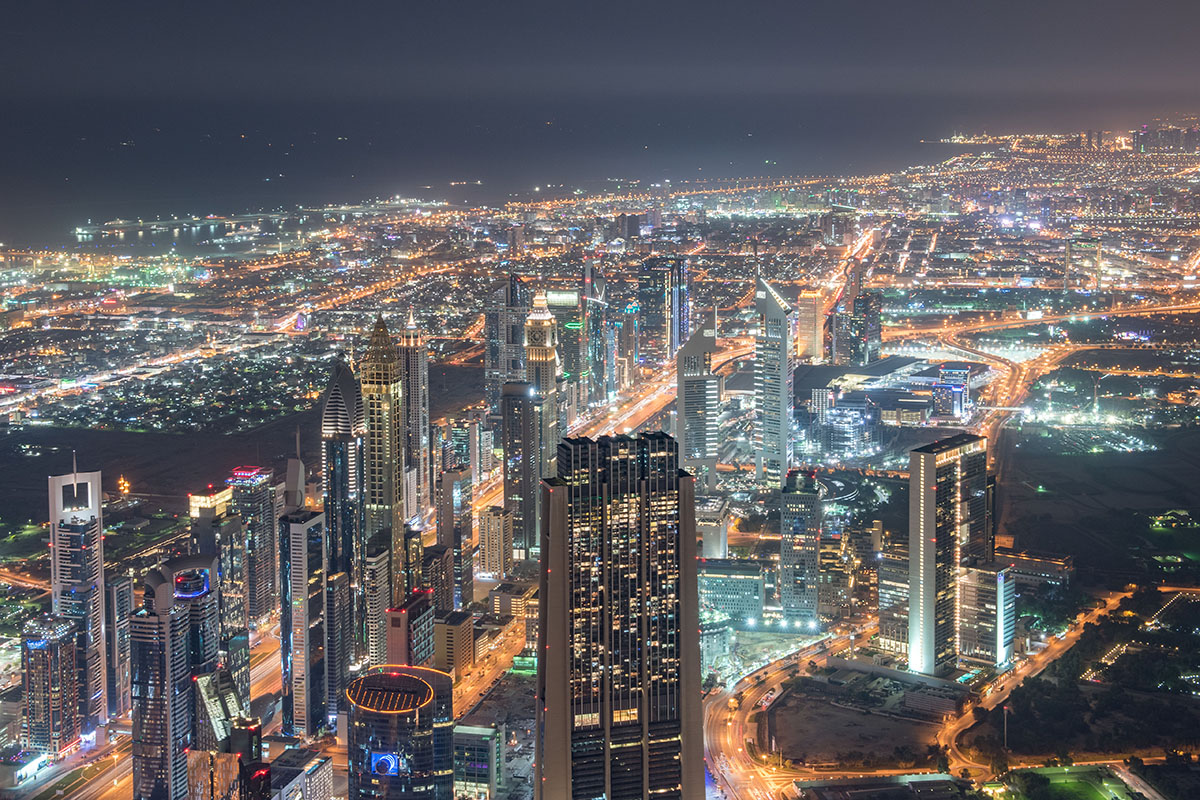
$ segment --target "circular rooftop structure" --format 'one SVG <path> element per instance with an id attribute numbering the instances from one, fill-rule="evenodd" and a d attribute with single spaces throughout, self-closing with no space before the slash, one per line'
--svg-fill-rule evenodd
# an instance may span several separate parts
<path id="1" fill-rule="evenodd" d="M 412 713 L 430 704 L 434 697 L 433 687 L 427 682 L 413 675 L 397 672 L 390 672 L 385 669 L 361 676 L 351 681 L 346 690 L 347 697 L 355 706 L 371 712 L 389 714 L 403 714 Z"/>

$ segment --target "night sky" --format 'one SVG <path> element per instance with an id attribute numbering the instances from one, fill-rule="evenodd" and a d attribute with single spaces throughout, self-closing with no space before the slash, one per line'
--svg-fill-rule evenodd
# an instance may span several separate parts
<path id="1" fill-rule="evenodd" d="M 89 219 L 151 214 L 217 213 L 300 202 L 343 201 L 394 193 L 456 198 L 449 181 L 482 180 L 490 202 L 554 181 L 583 184 L 615 176 L 655 178 L 726 174 L 832 174 L 896 168 L 940 155 L 918 141 L 960 131 L 1126 129 L 1155 115 L 1200 111 L 1199 2 L 1043 0 L 1039 2 L 690 2 L 646 0 L 637 3 L 28 2 L 7 4 L 0 19 L 0 107 L 5 111 L 0 140 L 0 241 L 43 241 Z"/>

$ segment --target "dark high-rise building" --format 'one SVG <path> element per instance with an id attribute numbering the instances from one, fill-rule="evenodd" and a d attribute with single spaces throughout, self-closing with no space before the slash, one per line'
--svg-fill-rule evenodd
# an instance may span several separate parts
<path id="1" fill-rule="evenodd" d="M 546 304 L 556 323 L 557 352 L 560 370 L 560 402 L 564 407 L 567 425 L 572 423 L 576 415 L 587 407 L 591 375 L 591 365 L 588 356 L 588 333 L 586 329 L 586 302 L 582 290 L 550 290 L 545 293 Z"/>
<path id="2" fill-rule="evenodd" d="M 77 644 L 74 623 L 66 618 L 44 615 L 28 620 L 24 625 L 21 638 L 21 661 L 24 710 L 21 720 L 21 747 L 55 758 L 65 755 L 78 747 L 80 742 L 78 680 L 76 657 Z"/>
<path id="3" fill-rule="evenodd" d="M 588 374 L 588 400 L 590 405 L 595 406 L 608 402 L 609 396 L 607 329 L 607 285 L 602 271 L 596 260 L 590 259 L 584 263 L 583 286 L 585 352 Z"/>
<path id="4" fill-rule="evenodd" d="M 331 574 L 344 573 L 348 575 L 351 595 L 347 618 L 353 629 L 354 654 L 361 658 L 367 653 L 367 635 L 363 573 L 366 546 L 365 531 L 364 482 L 366 422 L 361 387 L 348 365 L 338 359 L 322 401 L 321 433 L 322 445 L 322 478 L 326 519 L 327 565 Z"/>
<path id="5" fill-rule="evenodd" d="M 248 707 L 242 704 L 230 673 L 226 668 L 197 676 L 194 682 L 196 723 L 192 746 L 195 749 L 224 753 L 232 752 L 232 738 L 235 724 L 249 713 Z"/>
<path id="6" fill-rule="evenodd" d="M 167 562 L 161 569 L 170 569 L 174 590 L 174 602 L 185 610 L 188 618 L 188 660 L 193 677 L 216 670 L 220 661 L 220 612 L 218 567 L 216 559 L 209 555 L 200 555 L 178 558 Z"/>
<path id="7" fill-rule="evenodd" d="M 637 292 L 639 341 L 638 354 L 641 365 L 650 368 L 657 368 L 667 363 L 691 335 L 690 312 L 690 278 L 686 259 L 680 256 L 660 256 L 646 259 L 639 270 Z"/>
<path id="8" fill-rule="evenodd" d="M 130 636 L 129 619 L 134 610 L 133 578 L 126 576 L 118 576 L 107 579 L 105 608 L 107 689 L 109 719 L 127 716 L 131 709 L 130 682 Z"/>
<path id="9" fill-rule="evenodd" d="M 220 662 L 230 671 L 242 705 L 248 709 L 250 698 L 248 587 L 246 581 L 246 546 L 248 535 L 241 518 L 230 513 L 231 488 L 224 491 L 192 498 L 193 517 L 191 550 L 193 554 L 205 556 L 216 561 L 218 570 L 220 621 Z"/>
<path id="10" fill-rule="evenodd" d="M 234 469 L 227 483 L 232 490 L 231 507 L 233 513 L 239 516 L 246 530 L 245 562 L 246 570 L 247 607 L 250 623 L 253 628 L 275 609 L 277 596 L 276 514 L 272 470 L 254 466 L 244 466 Z"/>
<path id="11" fill-rule="evenodd" d="M 361 384 L 366 420 L 364 495 L 366 527 L 364 536 L 368 539 L 385 530 L 390 531 L 393 552 L 402 550 L 405 525 L 404 491 L 406 468 L 404 459 L 406 439 L 400 355 L 381 316 L 376 322 L 361 367 Z M 411 587 L 404 585 L 404 571 L 393 569 L 393 595 L 403 597 Z"/>
<path id="12" fill-rule="evenodd" d="M 273 797 L 271 769 L 270 764 L 262 761 L 248 761 L 242 765 L 239 771 L 239 780 L 238 787 L 240 800 L 269 800 Z"/>
<path id="13" fill-rule="evenodd" d="M 471 474 L 469 469 L 442 472 L 439 479 L 437 527 L 437 544 L 452 548 L 454 565 L 454 608 L 460 608 L 474 601 L 473 569 L 474 551 L 472 540 L 473 515 Z"/>
<path id="14" fill-rule="evenodd" d="M 676 442 L 663 432 L 631 436 L 566 439 L 559 446 L 557 477 L 542 482 L 544 503 L 535 746 L 535 796 L 538 800 L 666 798 L 689 800 L 703 795 L 702 724 L 700 705 L 700 659 L 693 478 L 680 470 Z"/>
<path id="15" fill-rule="evenodd" d="M 106 646 L 104 631 L 104 611 L 105 589 L 101 475 L 99 471 L 82 473 L 74 471 L 66 475 L 49 477 L 50 543 L 52 610 L 55 615 L 72 621 L 77 639 L 77 656 L 80 730 L 85 736 L 108 721 Z"/>
<path id="16" fill-rule="evenodd" d="M 351 674 L 351 667 L 354 662 L 354 639 L 351 621 L 351 588 L 348 575 L 344 572 L 328 574 L 325 583 L 325 607 L 324 614 L 326 638 L 324 660 L 326 670 L 325 683 L 327 696 L 326 709 L 329 724 L 332 729 L 336 729 L 336 718 L 343 705 L 342 698 Z"/>
<path id="17" fill-rule="evenodd" d="M 425 548 L 423 571 L 425 585 L 432 590 L 431 600 L 436 611 L 448 611 L 454 609 L 454 553 L 451 547 L 439 544 Z"/>
<path id="18" fill-rule="evenodd" d="M 831 331 L 834 362 L 840 365 L 865 366 L 881 359 L 881 296 L 875 292 L 861 292 L 846 301 L 848 308 L 843 308 L 835 312 Z"/>
<path id="19" fill-rule="evenodd" d="M 504 509 L 512 514 L 514 560 L 532 559 L 537 550 L 537 486 L 541 477 L 539 461 L 541 441 L 539 423 L 543 406 L 543 400 L 536 396 L 530 383 L 523 382 L 504 384 L 501 408 L 503 463 Z"/>
<path id="20" fill-rule="evenodd" d="M 987 440 L 983 437 L 964 433 L 910 451 L 909 546 L 909 666 L 912 671 L 930 675 L 945 673 L 957 663 L 958 571 L 965 560 L 991 561 L 993 546 L 987 522 Z"/>
<path id="21" fill-rule="evenodd" d="M 354 679 L 346 690 L 349 702 L 348 761 L 349 785 L 348 800 L 453 800 L 453 693 L 451 676 L 433 669 L 393 665 L 387 666 Z"/>
<path id="22" fill-rule="evenodd" d="M 493 284 L 487 295 L 484 324 L 485 360 L 485 399 L 492 414 L 500 413 L 502 386 L 507 383 L 525 380 L 525 350 L 524 325 L 530 310 L 532 295 L 526 283 L 514 273 Z"/>
<path id="23" fill-rule="evenodd" d="M 822 498 L 823 490 L 814 473 L 794 469 L 789 471 L 781 496 L 781 534 L 779 592 L 783 621 L 789 627 L 813 630 L 818 624 L 819 559 L 822 530 Z"/>
<path id="24" fill-rule="evenodd" d="M 433 472 L 430 462 L 429 373 L 429 354 L 424 334 L 417 325 L 414 315 L 410 312 L 407 324 L 400 332 L 398 348 L 401 379 L 405 441 L 406 488 L 405 495 L 406 504 L 405 518 L 409 519 L 422 514 L 433 506 Z"/>

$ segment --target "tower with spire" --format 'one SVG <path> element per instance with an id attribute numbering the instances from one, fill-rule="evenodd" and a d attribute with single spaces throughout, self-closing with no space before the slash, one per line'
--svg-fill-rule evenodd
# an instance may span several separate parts
<path id="1" fill-rule="evenodd" d="M 404 517 L 405 436 L 402 377 L 399 352 L 383 319 L 380 315 L 375 322 L 361 366 L 361 387 L 366 426 L 364 470 L 364 511 L 365 523 L 364 540 L 369 541 L 381 531 L 388 531 L 392 541 L 392 556 L 403 555 Z M 404 570 L 393 569 L 393 596 L 397 599 L 405 598 L 409 587 L 404 586 Z"/>
<path id="2" fill-rule="evenodd" d="M 399 334 L 399 363 L 402 386 L 404 428 L 405 428 L 406 497 L 405 519 L 409 519 L 427 512 L 433 504 L 432 491 L 433 478 L 430 461 L 429 386 L 429 366 L 428 349 L 424 333 L 417 324 L 411 309 L 406 326 Z"/>

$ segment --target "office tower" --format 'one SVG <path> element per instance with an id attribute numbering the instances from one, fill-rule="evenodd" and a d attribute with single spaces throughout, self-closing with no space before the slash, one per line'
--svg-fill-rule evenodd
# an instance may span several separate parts
<path id="1" fill-rule="evenodd" d="M 270 800 L 274 797 L 271 784 L 271 767 L 269 763 L 259 760 L 244 762 L 240 770 L 238 788 L 240 800 Z"/>
<path id="2" fill-rule="evenodd" d="M 231 753 L 238 755 L 243 764 L 262 760 L 262 724 L 258 718 L 246 717 L 234 718 L 231 725 L 229 749 Z"/>
<path id="3" fill-rule="evenodd" d="M 563 371 L 559 355 L 558 325 L 548 306 L 545 294 L 540 292 L 534 297 L 533 306 L 525 325 L 526 349 L 526 379 L 535 397 L 544 401 L 539 418 L 539 478 L 553 475 L 557 441 L 561 431 L 565 433 L 565 427 L 561 425 L 558 390 Z"/>
<path id="4" fill-rule="evenodd" d="M 191 553 L 217 561 L 220 636 L 219 645 L 221 663 L 230 670 L 242 705 L 248 707 L 250 700 L 249 627 L 246 552 L 248 533 L 240 517 L 231 514 L 232 486 L 222 491 L 208 495 L 191 495 L 193 516 L 191 535 Z"/>
<path id="5" fill-rule="evenodd" d="M 400 333 L 398 346 L 403 408 L 404 447 L 407 482 L 405 519 L 410 519 L 423 514 L 433 506 L 432 489 L 433 472 L 430 465 L 429 374 L 429 354 L 423 331 L 418 326 L 411 310 L 407 323 Z"/>
<path id="6" fill-rule="evenodd" d="M 584 329 L 586 334 L 585 352 L 588 374 L 588 402 L 592 407 L 609 402 L 607 329 L 607 285 L 603 272 L 595 259 L 587 259 L 584 264 L 583 279 Z"/>
<path id="7" fill-rule="evenodd" d="M 794 328 L 792 309 L 773 287 L 760 278 L 756 290 L 756 309 L 758 324 L 755 347 L 754 387 L 757 410 L 754 431 L 757 479 L 767 484 L 781 486 L 791 463 L 792 445 L 794 352 L 790 336 Z"/>
<path id="8" fill-rule="evenodd" d="M 500 414 L 502 388 L 504 384 L 525 379 L 525 343 L 524 326 L 529 313 L 532 296 L 526 283 L 514 273 L 492 285 L 487 293 L 484 322 L 485 360 L 485 397 L 490 413 Z"/>
<path id="9" fill-rule="evenodd" d="M 106 581 L 105 615 L 108 716 L 113 719 L 127 715 L 131 709 L 130 682 L 130 638 L 129 617 L 134 611 L 133 579 L 127 576 L 114 576 Z"/>
<path id="10" fill-rule="evenodd" d="M 580 289 L 566 290 L 549 290 L 545 292 L 546 306 L 556 321 L 557 347 L 560 364 L 560 376 L 565 396 L 563 400 L 571 412 L 568 416 L 568 426 L 576 415 L 588 406 L 591 375 L 591 365 L 588 356 L 589 337 L 586 327 L 587 313 L 585 296 Z M 536 297 L 534 303 L 536 309 L 538 301 Z"/>
<path id="11" fill-rule="evenodd" d="M 452 548 L 454 567 L 454 608 L 461 608 L 474 601 L 473 567 L 474 557 L 473 535 L 472 490 L 470 471 L 465 469 L 442 472 L 439 479 L 437 530 L 437 543 Z"/>
<path id="12" fill-rule="evenodd" d="M 559 444 L 558 475 L 543 482 L 544 508 L 535 740 L 535 799 L 604 797 L 613 800 L 654 797 L 689 800 L 703 795 L 702 733 L 693 478 L 679 469 L 676 441 L 661 432 L 630 437 L 570 438 Z"/>
<path id="13" fill-rule="evenodd" d="M 231 743 L 235 722 L 246 717 L 249 712 L 249 706 L 242 703 L 229 670 L 219 669 L 212 672 L 198 675 L 194 682 L 196 724 L 192 745 L 194 749 L 226 753 L 231 752 Z"/>
<path id="14" fill-rule="evenodd" d="M 240 773 L 240 765 L 237 756 L 231 753 L 205 749 L 192 749 L 187 752 L 187 762 L 188 800 L 234 800 L 237 796 Z"/>
<path id="15" fill-rule="evenodd" d="M 762 628 L 766 589 L 764 571 L 761 562 L 745 559 L 719 559 L 705 557 L 698 562 L 698 595 L 701 608 L 727 614 L 734 628 L 741 630 L 754 630 Z"/>
<path id="16" fill-rule="evenodd" d="M 730 517 L 730 502 L 726 497 L 715 495 L 697 495 L 695 513 L 698 534 L 700 538 L 701 555 L 706 558 L 726 558 L 728 547 L 728 532 Z"/>
<path id="17" fill-rule="evenodd" d="M 365 625 L 367 637 L 369 663 L 373 665 L 386 663 L 387 642 L 386 613 L 393 603 L 392 586 L 392 556 L 390 532 L 382 532 L 368 542 L 364 562 L 364 587 Z"/>
<path id="18" fill-rule="evenodd" d="M 853 584 L 853 563 L 852 556 L 847 546 L 847 540 L 839 529 L 822 527 L 818 552 L 818 616 L 825 621 L 832 621 L 843 618 L 850 613 Z"/>
<path id="19" fill-rule="evenodd" d="M 946 672 L 956 664 L 956 617 L 958 609 L 957 582 L 959 566 L 968 557 L 990 562 L 992 549 L 986 522 L 986 438 L 970 434 L 962 434 L 910 451 L 909 544 L 909 666 L 912 671 L 932 675 Z"/>
<path id="20" fill-rule="evenodd" d="M 337 714 L 342 708 L 341 699 L 351 675 L 351 667 L 354 662 L 354 633 L 351 618 L 351 589 L 349 577 L 344 571 L 327 575 L 325 583 L 324 614 L 326 639 L 324 652 L 326 697 L 326 710 L 330 727 L 336 729 Z"/>
<path id="21" fill-rule="evenodd" d="M 934 412 L 936 416 L 950 418 L 962 418 L 966 416 L 970 398 L 970 368 L 944 364 L 938 370 L 938 382 L 933 388 L 934 400 Z"/>
<path id="22" fill-rule="evenodd" d="M 797 321 L 796 356 L 802 363 L 818 363 L 824 360 L 824 326 L 825 320 L 824 299 L 820 290 L 801 291 L 796 301 Z"/>
<path id="23" fill-rule="evenodd" d="M 434 645 L 433 652 L 433 666 L 437 669 L 454 675 L 456 679 L 462 677 L 466 670 L 475 662 L 475 629 L 472 615 L 464 611 L 446 611 L 435 614 L 433 628 Z"/>
<path id="24" fill-rule="evenodd" d="M 718 453 L 720 442 L 719 426 L 721 378 L 712 370 L 712 359 L 717 350 L 717 313 L 715 307 L 677 353 L 677 392 L 676 401 L 678 441 L 683 466 L 704 482 L 709 491 L 716 487 Z"/>
<path id="25" fill-rule="evenodd" d="M 319 750 L 307 748 L 288 748 L 271 762 L 271 785 L 273 796 L 280 798 L 300 798 L 304 800 L 331 800 L 333 793 L 333 760 L 331 756 L 322 754 Z"/>
<path id="26" fill-rule="evenodd" d="M 783 621 L 789 627 L 815 630 L 818 624 L 819 551 L 822 534 L 822 502 L 823 488 L 813 472 L 791 469 L 788 474 L 781 496 L 781 532 L 779 592 Z"/>
<path id="27" fill-rule="evenodd" d="M 100 471 L 81 473 L 74 471 L 68 474 L 48 477 L 49 485 L 52 611 L 57 616 L 72 621 L 77 641 L 79 724 L 81 735 L 86 736 L 107 722 L 108 714 L 104 597 L 105 589 L 101 475 Z"/>
<path id="28" fill-rule="evenodd" d="M 80 706 L 78 694 L 77 641 L 74 622 L 61 617 L 42 615 L 26 621 L 21 634 L 21 659 L 23 700 L 24 708 L 21 721 L 21 747 L 56 759 L 77 748 L 80 742 Z"/>
<path id="29" fill-rule="evenodd" d="M 425 586 L 432 590 L 431 600 L 436 611 L 454 610 L 454 551 L 450 546 L 437 544 L 424 549 L 423 575 Z"/>
<path id="30" fill-rule="evenodd" d="M 388 665 L 385 670 L 374 670 L 352 681 L 347 691 L 349 701 L 348 760 L 348 800 L 453 800 L 453 690 L 450 676 L 429 668 Z"/>
<path id="31" fill-rule="evenodd" d="M 909 580 L 908 541 L 896 536 L 879 554 L 877 564 L 877 609 L 879 624 L 879 644 L 882 649 L 903 655 L 907 654 L 908 644 Z"/>
<path id="32" fill-rule="evenodd" d="M 403 538 L 403 551 L 393 555 L 393 569 L 402 569 L 404 584 L 408 589 L 409 594 L 427 583 L 424 576 L 424 553 L 423 534 L 421 530 L 411 527 L 406 527 Z M 397 559 L 401 559 L 398 564 Z"/>
<path id="33" fill-rule="evenodd" d="M 393 551 L 402 550 L 405 518 L 404 489 L 406 432 L 402 391 L 402 373 L 399 353 L 383 320 L 380 316 L 376 322 L 361 367 L 361 388 L 363 396 L 367 431 L 365 448 L 364 493 L 366 526 L 364 536 L 369 540 L 384 529 L 391 532 Z M 409 588 L 403 584 L 403 571 L 393 570 L 393 595 L 403 597 Z"/>
<path id="34" fill-rule="evenodd" d="M 188 791 L 187 748 L 191 745 L 195 715 L 194 686 L 190 642 L 192 627 L 189 607 L 176 599 L 175 579 L 177 563 L 168 562 L 146 574 L 143 590 L 143 604 L 130 619 L 131 657 L 133 796 L 135 800 L 185 800 Z"/>
<path id="35" fill-rule="evenodd" d="M 690 313 L 690 277 L 686 259 L 679 256 L 661 256 L 647 259 L 639 269 L 637 291 L 638 319 L 638 354 L 641 366 L 656 369 L 668 363 L 691 334 Z"/>
<path id="36" fill-rule="evenodd" d="M 280 649 L 282 668 L 282 729 L 285 735 L 309 737 L 326 727 L 328 721 L 326 673 L 326 575 L 324 571 L 324 513 L 293 507 L 279 520 L 281 606 L 280 629 Z"/>
<path id="37" fill-rule="evenodd" d="M 502 790 L 506 788 L 505 775 L 505 724 L 492 723 L 491 725 L 471 725 L 459 724 L 454 727 L 454 790 L 462 797 L 499 798 Z"/>
<path id="38" fill-rule="evenodd" d="M 351 596 L 347 617 L 353 629 L 354 656 L 359 660 L 366 655 L 367 634 L 365 625 L 363 567 L 366 543 L 365 536 L 364 479 L 366 424 L 361 389 L 349 366 L 339 359 L 334 365 L 330 382 L 322 400 L 321 430 L 322 450 L 322 478 L 326 527 L 328 569 L 331 574 L 344 573 L 348 574 Z"/>
<path id="39" fill-rule="evenodd" d="M 980 663 L 992 668 L 1005 669 L 1012 660 L 1016 618 L 1015 606 L 1016 586 L 1008 567 L 1000 563 L 965 566 L 958 580 L 958 617 L 957 646 L 959 657 L 965 660 Z"/>
<path id="40" fill-rule="evenodd" d="M 434 612 L 431 589 L 419 589 L 411 593 L 401 607 L 388 609 L 387 646 L 386 663 L 414 666 L 422 666 L 431 662 L 434 654 Z"/>
<path id="41" fill-rule="evenodd" d="M 481 571 L 493 579 L 502 580 L 509 576 L 513 567 L 513 515 L 500 506 L 491 506 L 484 510 L 480 522 L 480 531 Z"/>
<path id="42" fill-rule="evenodd" d="M 231 500 L 233 513 L 240 517 L 246 530 L 245 564 L 246 568 L 247 606 L 251 627 L 257 627 L 275 608 L 277 579 L 276 524 L 277 518 L 274 489 L 271 470 L 254 465 L 235 468 L 227 482 L 232 491 Z"/>
<path id="43" fill-rule="evenodd" d="M 856 349 L 859 359 L 858 364 L 866 366 L 882 358 L 881 347 L 881 316 L 882 296 L 877 292 L 868 292 L 858 293 L 852 303 L 853 315 L 858 321 L 859 340 Z"/>
<path id="44" fill-rule="evenodd" d="M 537 500 L 538 482 L 542 476 L 540 470 L 540 428 L 542 399 L 535 396 L 532 385 L 525 382 L 504 384 L 501 402 L 503 465 L 504 507 L 513 517 L 514 560 L 534 559 L 538 546 L 536 539 L 538 529 Z"/>

